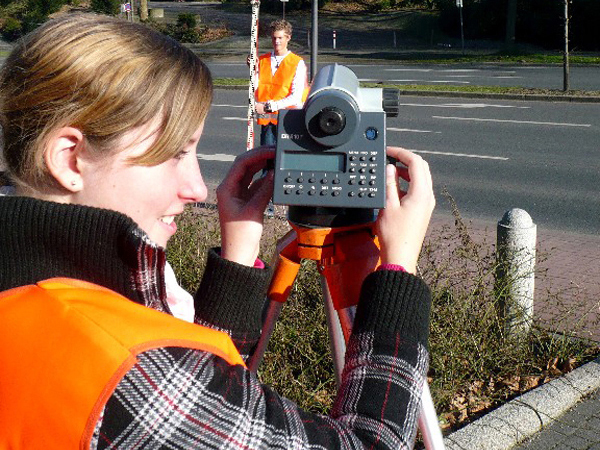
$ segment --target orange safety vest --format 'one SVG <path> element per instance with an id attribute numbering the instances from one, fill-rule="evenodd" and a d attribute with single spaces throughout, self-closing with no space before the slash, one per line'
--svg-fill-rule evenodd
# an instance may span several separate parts
<path id="1" fill-rule="evenodd" d="M 106 288 L 78 280 L 56 278 L 17 288 L 0 293 L 0 449 L 88 449 L 92 435 L 102 409 L 121 379 L 137 361 L 137 355 L 149 349 L 174 346 L 196 349 L 215 354 L 233 365 L 244 363 L 229 336 L 225 333 L 183 321 L 164 313 L 139 305 Z"/>
<path id="2" fill-rule="evenodd" d="M 303 58 L 293 53 L 288 54 L 281 62 L 274 75 L 272 74 L 271 63 L 271 54 L 267 53 L 259 57 L 259 83 L 256 92 L 256 100 L 259 102 L 265 102 L 271 100 L 279 100 L 287 97 L 291 93 L 292 83 L 299 63 Z M 257 123 L 261 125 L 277 124 L 277 112 L 258 115 Z M 305 79 L 305 86 L 303 92 L 303 101 L 305 101 L 308 93 L 308 83 Z"/>

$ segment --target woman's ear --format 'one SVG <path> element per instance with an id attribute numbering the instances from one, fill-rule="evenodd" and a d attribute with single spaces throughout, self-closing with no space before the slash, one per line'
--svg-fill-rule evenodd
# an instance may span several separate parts
<path id="1" fill-rule="evenodd" d="M 83 134 L 79 129 L 72 127 L 62 127 L 53 134 L 47 144 L 44 154 L 45 163 L 49 172 L 61 186 L 71 192 L 77 192 L 81 190 L 83 186 L 83 182 L 79 168 L 78 161 L 85 146 L 85 138 Z"/>

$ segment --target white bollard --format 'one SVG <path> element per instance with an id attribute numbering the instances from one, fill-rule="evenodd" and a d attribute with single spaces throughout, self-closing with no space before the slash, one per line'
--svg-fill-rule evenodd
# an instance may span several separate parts
<path id="1" fill-rule="evenodd" d="M 337 34 L 336 30 L 333 30 L 333 33 L 332 48 L 335 50 L 337 46 Z"/>
<path id="2" fill-rule="evenodd" d="M 499 290 L 499 299 L 500 313 L 504 319 L 504 329 L 507 334 L 513 334 L 524 335 L 530 331 L 533 318 L 533 308 L 535 277 L 536 238 L 537 227 L 528 213 L 521 209 L 515 208 L 506 212 L 497 227 L 497 257 L 498 265 L 496 273 L 496 283 Z"/>

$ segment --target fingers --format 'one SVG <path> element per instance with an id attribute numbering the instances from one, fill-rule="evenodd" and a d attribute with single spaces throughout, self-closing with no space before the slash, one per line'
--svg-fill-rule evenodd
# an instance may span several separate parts
<path id="1" fill-rule="evenodd" d="M 272 147 L 260 147 L 246 152 L 238 156 L 231 167 L 222 184 L 230 187 L 239 186 L 246 187 L 251 183 L 252 179 L 256 173 L 264 169 L 267 165 L 267 160 L 275 158 L 275 149 Z"/>
<path id="2" fill-rule="evenodd" d="M 386 208 L 395 208 L 399 206 L 400 202 L 398 187 L 398 183 L 396 167 L 389 163 L 386 167 Z"/>

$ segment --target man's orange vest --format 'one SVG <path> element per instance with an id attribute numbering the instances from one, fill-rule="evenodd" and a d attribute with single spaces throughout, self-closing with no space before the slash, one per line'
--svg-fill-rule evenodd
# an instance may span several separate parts
<path id="1" fill-rule="evenodd" d="M 57 278 L 13 289 L 0 293 L 0 449 L 89 449 L 90 440 L 102 409 L 123 376 L 137 362 L 137 355 L 149 349 L 174 346 L 197 349 L 217 355 L 233 365 L 244 363 L 235 346 L 227 334 L 181 320 L 135 303 L 108 289 L 83 281 Z"/>
<path id="2" fill-rule="evenodd" d="M 259 102 L 265 102 L 271 100 L 279 100 L 285 98 L 291 93 L 292 83 L 299 63 L 303 58 L 293 53 L 288 54 L 281 62 L 274 75 L 272 74 L 271 61 L 271 54 L 267 53 L 259 57 L 259 83 L 256 92 L 256 100 Z M 257 121 L 259 125 L 267 125 L 270 123 L 277 124 L 277 112 L 260 115 Z M 305 100 L 308 91 L 306 79 L 303 94 L 303 100 Z"/>

